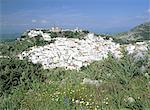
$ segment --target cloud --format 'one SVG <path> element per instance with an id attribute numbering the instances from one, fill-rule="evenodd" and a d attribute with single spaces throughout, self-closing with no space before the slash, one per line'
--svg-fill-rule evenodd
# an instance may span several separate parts
<path id="1" fill-rule="evenodd" d="M 36 23 L 38 21 L 34 19 L 33 18 L 32 23 Z"/>
<path id="2" fill-rule="evenodd" d="M 48 21 L 44 19 L 42 20 L 40 20 L 32 19 L 32 23 L 40 23 L 44 24 L 48 22 Z"/>
<path id="3" fill-rule="evenodd" d="M 145 15 L 141 16 L 143 15 L 139 16 L 136 16 L 135 18 L 143 20 L 142 19 L 144 20 L 149 18 Z"/>
<path id="4" fill-rule="evenodd" d="M 150 13 L 150 8 L 146 11 L 149 13 Z"/>
<path id="5" fill-rule="evenodd" d="M 41 24 L 42 22 L 43 24 L 48 22 L 46 21 L 48 20 L 41 20 Z"/>

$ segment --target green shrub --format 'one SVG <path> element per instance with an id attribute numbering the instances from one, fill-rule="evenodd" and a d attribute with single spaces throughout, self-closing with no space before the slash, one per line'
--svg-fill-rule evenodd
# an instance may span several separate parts
<path id="1" fill-rule="evenodd" d="M 45 77 L 43 76 L 42 72 L 41 65 L 35 65 L 29 62 L 23 60 L 23 61 L 18 60 L 18 59 L 13 58 L 10 58 L 6 59 L 1 59 L 0 62 L 0 91 L 1 93 L 10 92 L 10 90 L 16 86 L 21 84 L 22 85 L 23 85 L 28 88 L 30 87 L 30 83 L 32 83 L 34 81 L 39 80 L 43 80 L 41 79 Z"/>

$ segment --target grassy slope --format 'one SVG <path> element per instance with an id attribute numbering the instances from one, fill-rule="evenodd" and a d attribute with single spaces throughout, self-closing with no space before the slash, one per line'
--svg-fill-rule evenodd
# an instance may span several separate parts
<path id="1" fill-rule="evenodd" d="M 45 71 L 43 70 L 42 74 L 46 75 L 47 79 L 41 82 L 30 82 L 30 88 L 26 89 L 24 83 L 19 84 L 18 86 L 14 86 L 14 89 L 11 90 L 11 94 L 3 95 L 0 99 L 0 108 L 10 110 L 22 109 L 41 110 L 57 110 L 64 109 L 62 110 L 71 109 L 83 110 L 92 109 L 103 109 L 101 108 L 114 110 L 127 109 L 132 109 L 141 110 L 150 108 L 150 97 L 149 93 L 150 91 L 150 87 L 149 83 L 150 81 L 150 77 L 144 74 L 150 74 L 150 68 L 146 60 L 138 62 L 133 62 L 132 58 L 127 56 L 120 60 L 116 60 L 110 56 L 109 58 L 103 61 L 95 62 L 89 66 L 79 71 L 71 70 L 65 70 L 61 68 L 52 69 Z M 101 81 L 100 86 L 97 87 L 93 85 L 81 85 L 83 78 L 87 78 L 94 79 Z M 140 65 L 146 65 L 146 70 L 143 72 L 140 71 Z M 134 101 L 130 103 L 129 97 L 134 99 Z M 23 69 L 26 70 L 26 68 Z"/>

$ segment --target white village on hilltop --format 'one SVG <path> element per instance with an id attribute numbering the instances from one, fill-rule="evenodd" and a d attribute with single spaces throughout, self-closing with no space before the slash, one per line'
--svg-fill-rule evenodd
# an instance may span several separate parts
<path id="1" fill-rule="evenodd" d="M 148 47 L 147 43 L 143 42 L 136 43 L 135 45 L 130 44 L 122 46 L 122 45 L 115 43 L 111 38 L 107 40 L 100 36 L 95 36 L 94 33 L 88 33 L 85 37 L 85 39 L 81 39 L 81 40 L 73 38 L 63 38 L 59 37 L 55 38 L 55 42 L 44 46 L 34 47 L 30 47 L 29 51 L 25 51 L 18 55 L 21 60 L 25 58 L 27 58 L 32 62 L 35 64 L 40 63 L 38 64 L 42 64 L 44 69 L 54 68 L 58 67 L 62 67 L 68 69 L 75 69 L 79 70 L 81 67 L 86 66 L 93 62 L 93 61 L 97 61 L 102 60 L 108 57 L 109 52 L 110 53 L 117 59 L 121 58 L 123 56 L 122 51 L 123 46 L 124 47 L 126 51 L 127 49 L 128 54 L 133 54 L 136 59 L 141 58 L 143 58 L 146 53 L 148 49 Z M 36 37 L 34 36 L 41 35 L 44 39 L 44 40 L 48 41 L 52 40 L 50 35 L 39 30 L 31 30 L 28 34 L 29 37 Z M 56 27 L 51 29 L 52 32 L 69 31 L 77 32 L 81 32 L 82 30 L 77 28 L 73 30 L 63 29 Z"/>
<path id="2" fill-rule="evenodd" d="M 35 37 L 39 35 L 43 36 L 44 40 L 49 41 L 51 41 L 51 38 L 48 33 L 44 33 L 40 30 L 36 31 L 38 30 L 30 30 L 28 34 L 29 37 Z M 79 29 L 78 27 L 74 29 L 70 30 L 72 29 L 63 29 L 55 26 L 53 27 L 48 31 L 55 32 L 63 32 L 67 31 L 76 32 L 82 32 L 82 29 Z"/>

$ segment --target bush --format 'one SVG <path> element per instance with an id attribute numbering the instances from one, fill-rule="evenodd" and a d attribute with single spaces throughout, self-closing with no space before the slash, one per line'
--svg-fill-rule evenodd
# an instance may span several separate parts
<path id="1" fill-rule="evenodd" d="M 16 86 L 21 85 L 25 87 L 26 89 L 30 88 L 30 84 L 35 81 L 40 81 L 40 80 L 42 81 L 44 77 L 44 75 L 42 73 L 41 65 L 35 65 L 29 62 L 25 61 L 21 61 L 17 59 L 13 58 L 9 58 L 7 59 L 1 59 L 0 64 L 0 90 L 1 94 L 4 93 L 8 93 Z"/>

